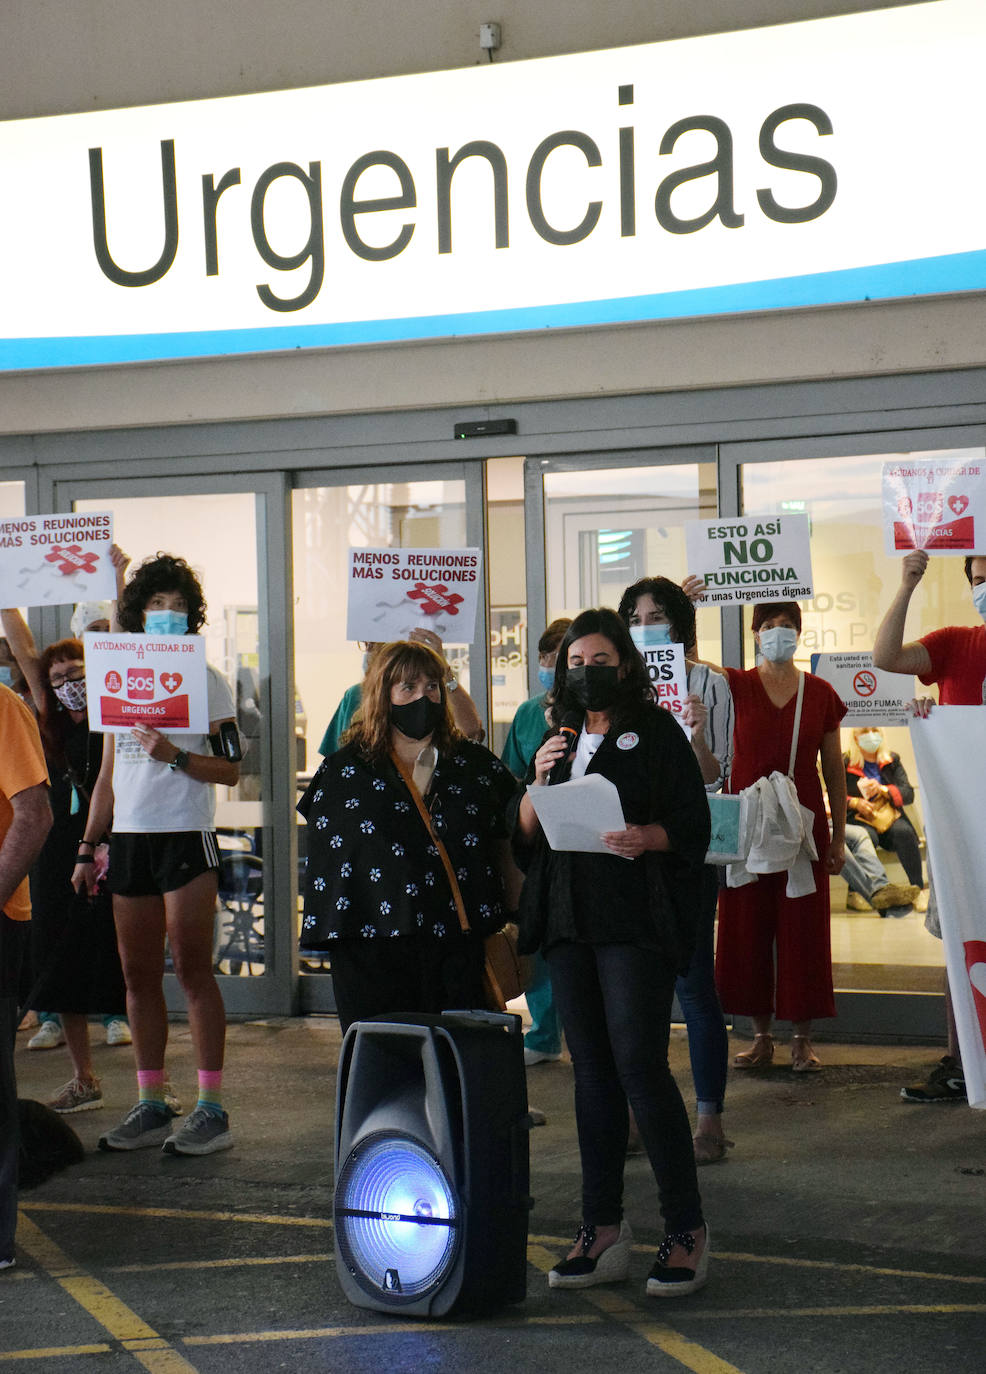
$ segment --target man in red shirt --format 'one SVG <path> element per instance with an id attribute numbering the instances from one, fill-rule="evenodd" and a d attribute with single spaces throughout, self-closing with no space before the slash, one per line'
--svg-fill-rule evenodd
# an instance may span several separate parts
<path id="1" fill-rule="evenodd" d="M 40 851 L 52 822 L 48 794 L 48 777 L 37 726 L 28 708 L 4 685 L 0 684 L 0 1270 L 14 1264 L 14 1234 L 16 1222 L 18 1155 L 17 1098 L 13 1051 L 17 1025 L 18 979 L 30 911 L 27 873 Z"/>
<path id="2" fill-rule="evenodd" d="M 937 684 L 941 705 L 986 705 L 986 556 L 965 558 L 964 572 L 971 588 L 973 603 L 984 624 L 975 627 L 959 626 L 944 627 L 908 644 L 903 642 L 904 627 L 910 600 L 928 565 L 928 554 L 917 550 L 903 558 L 901 585 L 877 632 L 873 652 L 874 666 L 884 670 L 916 675 L 924 685 Z M 929 1103 L 967 1100 L 947 976 L 945 986 L 948 1039 L 947 1053 L 932 1072 L 927 1083 L 904 1088 L 900 1092 L 906 1102 Z M 934 928 L 929 910 L 929 929 L 940 937 L 940 931 Z"/>

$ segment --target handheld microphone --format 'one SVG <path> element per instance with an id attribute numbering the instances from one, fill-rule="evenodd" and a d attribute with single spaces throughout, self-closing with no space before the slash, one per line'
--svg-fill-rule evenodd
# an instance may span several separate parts
<path id="1" fill-rule="evenodd" d="M 557 732 L 566 740 L 566 750 L 556 761 L 548 776 L 548 785 L 561 781 L 569 759 L 576 749 L 579 736 L 582 729 L 584 718 L 583 712 L 575 710 L 569 710 L 563 715 Z"/>

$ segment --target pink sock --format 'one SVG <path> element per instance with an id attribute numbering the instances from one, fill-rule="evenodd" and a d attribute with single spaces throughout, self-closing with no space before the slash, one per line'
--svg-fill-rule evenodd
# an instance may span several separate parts
<path id="1" fill-rule="evenodd" d="M 222 1112 L 222 1100 L 221 1095 L 223 1070 L 198 1070 L 198 1096 L 197 1107 L 202 1107 L 217 1113 Z"/>
<path id="2" fill-rule="evenodd" d="M 163 1107 L 165 1103 L 165 1073 L 163 1069 L 153 1070 L 147 1070 L 137 1069 L 137 1077 L 140 1103 L 147 1102 Z"/>

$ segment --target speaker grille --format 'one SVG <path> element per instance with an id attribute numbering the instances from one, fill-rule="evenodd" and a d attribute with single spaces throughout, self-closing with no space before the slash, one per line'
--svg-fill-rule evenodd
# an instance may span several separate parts
<path id="1" fill-rule="evenodd" d="M 336 1237 L 342 1259 L 361 1287 L 379 1301 L 399 1306 L 440 1287 L 455 1263 L 459 1248 L 459 1208 L 455 1190 L 436 1158 L 412 1137 L 400 1132 L 384 1131 L 365 1136 L 352 1150 L 339 1175 L 335 1198 Z"/>

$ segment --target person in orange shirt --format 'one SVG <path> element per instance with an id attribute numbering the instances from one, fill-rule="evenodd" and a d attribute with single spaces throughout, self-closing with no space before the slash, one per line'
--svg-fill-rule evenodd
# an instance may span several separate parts
<path id="1" fill-rule="evenodd" d="M 38 855 L 51 825 L 47 775 L 38 728 L 29 710 L 10 689 L 0 683 L 0 916 L 0 1270 L 14 1264 L 14 1237 L 17 1203 L 18 1137 L 17 1095 L 13 1053 L 17 1024 L 18 977 L 31 910 L 27 874 Z"/>

